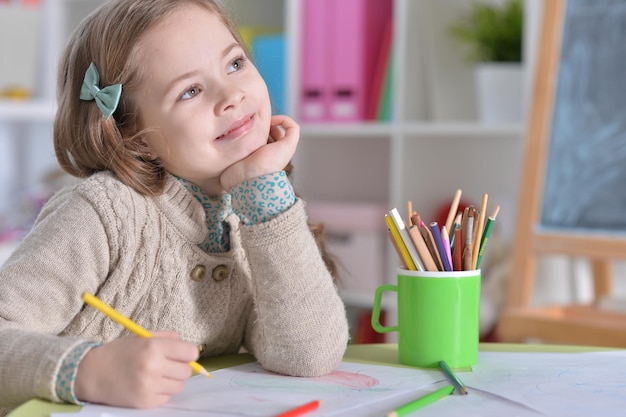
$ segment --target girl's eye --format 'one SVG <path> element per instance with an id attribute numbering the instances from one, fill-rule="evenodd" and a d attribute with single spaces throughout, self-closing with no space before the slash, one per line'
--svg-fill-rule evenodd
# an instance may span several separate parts
<path id="1" fill-rule="evenodd" d="M 197 87 L 192 87 L 183 93 L 183 94 L 180 99 L 183 100 L 187 100 L 193 98 L 199 94 L 200 93 L 200 89 Z"/>
<path id="2" fill-rule="evenodd" d="M 227 72 L 230 73 L 242 70 L 245 67 L 246 63 L 246 57 L 242 55 L 234 59 L 229 66 Z"/>

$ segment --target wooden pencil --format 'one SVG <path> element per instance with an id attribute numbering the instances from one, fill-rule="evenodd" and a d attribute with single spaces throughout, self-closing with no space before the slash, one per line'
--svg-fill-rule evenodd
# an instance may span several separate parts
<path id="1" fill-rule="evenodd" d="M 480 211 L 478 214 L 478 217 L 474 232 L 474 243 L 472 255 L 472 262 L 473 268 L 471 269 L 476 269 L 478 255 L 480 248 L 480 242 L 482 237 L 483 229 L 484 224 L 486 215 L 488 198 L 488 194 L 484 194 L 482 199 Z"/>
<path id="2" fill-rule="evenodd" d="M 462 214 L 460 211 L 455 218 L 453 225 L 452 230 L 449 231 L 450 235 L 450 245 L 453 250 L 454 248 L 456 237 L 456 230 L 461 228 Z M 458 241 L 461 242 L 461 247 L 462 245 L 462 239 Z"/>
<path id="3" fill-rule="evenodd" d="M 466 237 L 468 224 L 469 212 L 469 208 L 472 206 L 469 206 L 464 209 L 462 216 L 461 223 L 461 238 L 462 238 L 461 242 L 459 242 L 461 245 L 461 251 L 463 254 L 466 244 Z"/>
<path id="4" fill-rule="evenodd" d="M 456 271 L 463 271 L 462 254 L 462 247 L 463 247 L 461 235 L 461 229 L 455 229 L 455 244 L 453 248 L 453 269 Z"/>
<path id="5" fill-rule="evenodd" d="M 474 268 L 472 261 L 473 255 L 473 233 L 475 212 L 475 208 L 473 206 L 469 206 L 466 224 L 466 231 L 464 232 L 464 236 L 465 240 L 463 250 L 463 270 L 473 270 Z"/>
<path id="6" fill-rule="evenodd" d="M 415 210 L 411 216 L 411 223 L 414 225 L 420 226 L 421 222 L 421 217 Z"/>
<path id="7" fill-rule="evenodd" d="M 452 229 L 452 224 L 457 214 L 458 208 L 460 201 L 462 193 L 462 189 L 457 189 L 453 198 L 449 211 L 445 224 L 446 230 L 451 231 Z"/>
<path id="8" fill-rule="evenodd" d="M 423 221 L 421 221 L 420 226 L 420 231 L 433 258 L 436 264 L 439 271 L 444 271 L 445 269 L 435 241 L 434 237 L 429 229 Z"/>
<path id="9" fill-rule="evenodd" d="M 419 226 L 415 225 L 411 225 L 408 230 L 409 231 L 409 235 L 427 271 L 438 271 L 437 266 L 426 244 L 422 235 L 419 230 Z"/>

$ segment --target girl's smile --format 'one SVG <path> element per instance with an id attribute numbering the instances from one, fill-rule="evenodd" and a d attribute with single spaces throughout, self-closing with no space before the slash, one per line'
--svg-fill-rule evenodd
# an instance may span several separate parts
<path id="1" fill-rule="evenodd" d="M 217 141 L 233 140 L 241 137 L 247 134 L 253 129 L 254 125 L 254 114 L 250 114 L 241 118 L 233 123 L 226 131 L 226 132 L 216 138 Z"/>

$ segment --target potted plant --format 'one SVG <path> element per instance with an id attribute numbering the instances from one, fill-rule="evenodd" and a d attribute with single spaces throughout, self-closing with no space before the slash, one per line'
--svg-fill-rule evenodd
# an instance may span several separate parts
<path id="1" fill-rule="evenodd" d="M 522 86 L 523 82 L 522 59 L 523 35 L 523 0 L 506 0 L 498 2 L 474 2 L 460 20 L 450 27 L 450 33 L 457 40 L 469 47 L 466 57 L 470 62 L 476 63 L 476 82 L 479 114 L 482 122 L 495 123 L 520 122 L 522 117 Z"/>

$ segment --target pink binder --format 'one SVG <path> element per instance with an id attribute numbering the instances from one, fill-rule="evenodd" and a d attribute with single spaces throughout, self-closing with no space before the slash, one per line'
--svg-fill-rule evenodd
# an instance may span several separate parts
<path id="1" fill-rule="evenodd" d="M 331 40 L 328 28 L 328 20 L 330 13 L 330 7 L 334 0 L 303 0 L 302 5 L 302 43 L 301 76 L 300 109 L 299 116 L 301 120 L 311 122 L 328 120 L 329 88 L 329 62 L 330 58 L 329 47 Z"/>
<path id="2" fill-rule="evenodd" d="M 329 21 L 329 26 L 331 33 L 331 41 L 329 46 L 330 56 L 330 78 L 331 90 L 329 111 L 331 121 L 358 121 L 366 119 L 366 109 L 376 67 L 376 60 L 380 53 L 384 36 L 385 27 L 391 18 L 392 9 L 390 0 L 342 0 L 332 2 Z"/>
<path id="3" fill-rule="evenodd" d="M 376 55 L 376 61 L 373 66 L 374 70 L 372 76 L 372 82 L 368 84 L 370 90 L 367 99 L 365 111 L 365 120 L 376 120 L 378 117 L 378 110 L 384 97 L 385 82 L 388 69 L 389 69 L 389 62 L 392 58 L 391 53 L 392 33 L 393 29 L 392 20 L 390 17 L 385 24 L 382 37 L 381 45 Z"/>

